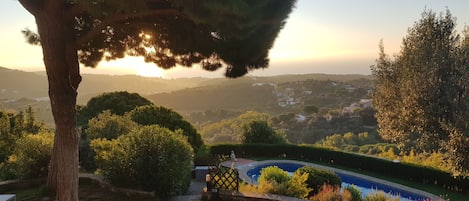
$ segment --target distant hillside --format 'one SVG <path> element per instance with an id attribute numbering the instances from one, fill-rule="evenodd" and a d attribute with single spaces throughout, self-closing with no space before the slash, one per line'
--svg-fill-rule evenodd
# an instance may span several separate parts
<path id="1" fill-rule="evenodd" d="M 184 113 L 196 111 L 201 111 L 211 109 L 249 110 L 256 110 L 261 111 L 272 110 L 276 110 L 278 107 L 276 100 L 275 94 L 272 93 L 274 87 L 270 86 L 254 86 L 248 83 L 236 83 L 232 84 L 222 83 L 224 84 L 211 85 L 181 90 L 168 93 L 163 93 L 147 96 L 156 104 L 171 108 Z"/>
<path id="2" fill-rule="evenodd" d="M 37 98 L 47 96 L 48 92 L 48 86 L 46 77 L 34 73 L 8 69 L 0 66 L 0 99 L 7 99 L 30 98 Z"/>
<path id="3" fill-rule="evenodd" d="M 280 106 L 291 97 L 293 102 L 297 102 L 296 109 L 300 109 L 306 103 L 311 103 L 321 107 L 333 105 L 337 107 L 339 103 L 349 104 L 363 96 L 371 86 L 372 76 L 356 75 L 337 75 L 315 74 L 307 74 L 305 75 L 286 75 L 267 77 L 246 77 L 235 79 L 228 79 L 222 78 L 212 79 L 199 83 L 199 87 L 191 88 L 165 93 L 160 93 L 148 96 L 156 104 L 175 109 L 177 111 L 184 113 L 198 112 L 206 110 L 251 110 L 274 113 L 281 112 L 293 109 Z M 347 91 L 346 88 L 352 85 L 358 88 L 362 93 L 342 93 L 339 91 Z M 330 84 L 335 82 L 340 83 L 345 83 L 334 87 Z M 303 94 L 306 90 L 313 95 L 307 96 Z M 290 88 L 294 91 L 289 92 L 285 92 L 286 88 Z M 320 82 L 320 84 L 312 84 L 312 80 Z"/>
<path id="4" fill-rule="evenodd" d="M 370 85 L 371 76 L 359 75 L 339 75 L 317 74 L 293 75 L 283 75 L 267 77 L 256 77 L 248 76 L 236 79 L 218 78 L 193 78 L 167 79 L 143 77 L 132 75 L 123 75 L 117 76 L 107 75 L 85 74 L 78 90 L 77 103 L 83 105 L 91 98 L 105 92 L 122 91 L 134 92 L 150 99 L 156 103 L 173 109 L 179 112 L 186 113 L 208 110 L 224 109 L 245 111 L 252 110 L 275 113 L 282 112 L 286 109 L 279 106 L 279 96 L 285 88 L 296 88 L 300 91 L 294 95 L 284 96 L 300 100 L 304 103 L 309 102 L 319 102 L 311 97 L 301 97 L 301 90 L 315 91 L 301 85 L 312 85 L 303 83 L 308 80 L 315 80 L 331 82 L 349 82 L 355 85 Z M 48 98 L 47 79 L 44 72 L 27 72 L 0 67 L 0 110 L 19 111 L 30 105 L 37 110 L 38 118 L 52 125 L 52 118 L 50 112 L 50 104 Z M 339 94 L 338 99 L 343 100 L 351 99 L 348 94 L 346 99 Z M 333 103 L 327 99 L 321 100 Z M 334 94 L 337 92 L 329 91 Z"/>
<path id="5" fill-rule="evenodd" d="M 199 86 L 217 85 L 227 83 L 257 83 L 261 82 L 266 83 L 283 83 L 301 81 L 313 79 L 314 80 L 325 81 L 327 80 L 339 82 L 346 82 L 363 79 L 366 80 L 371 80 L 374 78 L 370 75 L 366 75 L 350 74 L 343 75 L 315 73 L 313 74 L 303 74 L 299 75 L 297 74 L 287 75 L 283 75 L 260 77 L 256 77 L 248 76 L 235 79 L 218 78 L 208 79 L 205 81 L 199 83 Z"/>
<path id="6" fill-rule="evenodd" d="M 134 75 L 106 75 L 84 74 L 78 90 L 78 104 L 85 104 L 90 98 L 105 92 L 122 91 L 126 91 L 138 93 L 144 96 L 144 95 L 177 90 L 199 86 L 197 85 L 210 79 L 206 78 L 175 79 L 171 80 L 156 78 L 143 77 Z M 21 98 L 34 99 L 47 99 L 48 95 L 48 89 L 47 78 L 44 72 L 27 72 L 0 67 L 0 100 L 5 99 L 17 99 Z"/>
<path id="7" fill-rule="evenodd" d="M 53 120 L 50 109 L 50 103 L 48 97 L 48 87 L 47 78 L 45 72 L 28 72 L 0 67 L 0 110 L 6 110 L 12 112 L 17 112 L 25 109 L 29 106 L 33 107 L 39 119 L 43 120 L 49 125 L 53 125 Z M 131 75 L 124 75 L 118 76 L 106 75 L 84 74 L 78 92 L 77 103 L 82 105 L 86 104 L 89 99 L 105 92 L 124 91 L 139 93 L 143 96 L 161 92 L 168 92 L 198 86 L 198 84 L 207 81 L 209 78 L 197 78 L 168 80 L 159 78 L 150 78 Z"/>
<path id="8" fill-rule="evenodd" d="M 167 92 L 195 87 L 200 83 L 205 81 L 209 78 L 180 79 L 172 80 L 157 78 L 144 77 L 133 75 L 122 75 L 118 76 L 86 74 L 82 75 L 83 79 L 79 87 L 78 92 L 79 94 L 78 103 L 85 104 L 90 98 L 105 92 L 121 91 L 125 91 L 138 93 L 143 96 L 156 93 Z"/>

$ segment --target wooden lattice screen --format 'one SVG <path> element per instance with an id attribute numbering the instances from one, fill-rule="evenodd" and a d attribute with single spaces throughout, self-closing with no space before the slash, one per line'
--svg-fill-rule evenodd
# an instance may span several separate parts
<path id="1" fill-rule="evenodd" d="M 232 168 L 220 167 L 210 167 L 208 171 L 210 175 L 210 183 L 214 189 L 221 190 L 219 189 L 228 190 L 234 190 L 238 191 L 239 189 L 239 174 L 237 170 Z"/>

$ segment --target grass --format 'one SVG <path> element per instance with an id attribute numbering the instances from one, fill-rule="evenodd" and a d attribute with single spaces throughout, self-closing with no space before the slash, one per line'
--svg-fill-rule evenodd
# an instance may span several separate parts
<path id="1" fill-rule="evenodd" d="M 6 192 L 6 194 L 16 194 L 16 200 L 22 201 L 21 200 L 27 201 L 40 200 L 44 199 L 51 200 L 53 199 L 47 199 L 53 197 L 53 193 L 48 190 L 45 186 L 35 186 L 37 187 L 32 187 L 25 189 L 17 190 L 19 191 Z"/>
<path id="2" fill-rule="evenodd" d="M 90 182 L 80 183 L 79 188 L 79 200 L 82 201 L 160 201 L 160 198 L 149 197 L 135 196 L 129 197 L 125 195 L 108 191 L 102 188 L 97 184 Z M 55 198 L 54 194 L 48 190 L 43 184 L 39 186 L 31 187 L 30 188 L 14 190 L 7 192 L 2 193 L 9 194 L 16 194 L 18 201 L 53 201 Z"/>
<path id="3" fill-rule="evenodd" d="M 444 200 L 448 199 L 451 201 L 464 201 L 468 200 L 468 195 L 466 195 L 446 189 L 431 185 L 427 185 L 402 179 L 391 177 L 384 175 L 366 171 L 349 168 L 341 166 L 333 165 L 326 163 L 320 163 L 316 161 L 299 160 L 301 161 L 308 162 L 345 170 L 373 177 L 396 183 L 407 186 L 427 192 L 439 196 Z M 258 161 L 267 160 L 298 160 L 293 158 L 249 158 L 249 159 Z"/>

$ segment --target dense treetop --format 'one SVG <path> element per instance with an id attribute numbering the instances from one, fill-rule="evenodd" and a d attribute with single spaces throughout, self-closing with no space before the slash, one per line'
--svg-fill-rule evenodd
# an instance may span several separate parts
<path id="1" fill-rule="evenodd" d="M 196 150 L 201 147 L 204 143 L 200 135 L 194 127 L 178 113 L 170 109 L 164 107 L 160 107 L 151 105 L 144 106 L 138 107 L 131 111 L 129 114 L 131 120 L 141 125 L 159 125 L 160 127 L 167 128 L 172 131 L 176 131 L 180 130 L 183 135 L 187 137 L 189 142 L 194 150 Z"/>
<path id="2" fill-rule="evenodd" d="M 132 93 L 121 91 L 119 92 L 114 92 L 104 93 L 98 96 L 91 98 L 85 106 L 79 108 L 77 112 L 77 119 L 80 125 L 85 127 L 90 119 L 97 116 L 97 115 L 106 110 L 109 110 L 110 113 L 118 115 L 123 115 L 128 112 L 139 106 L 148 105 L 154 104 L 148 100 L 136 93 Z"/>

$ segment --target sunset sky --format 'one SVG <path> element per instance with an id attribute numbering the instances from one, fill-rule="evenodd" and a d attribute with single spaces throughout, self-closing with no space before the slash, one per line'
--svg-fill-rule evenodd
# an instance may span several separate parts
<path id="1" fill-rule="evenodd" d="M 329 0 L 325 1 L 313 0 L 298 0 L 297 5 L 277 39 L 270 53 L 270 67 L 266 69 L 253 71 L 248 74 L 257 76 L 285 74 L 316 73 L 343 74 L 370 74 L 370 65 L 373 65 L 378 53 L 378 42 L 383 39 L 386 52 L 391 55 L 398 52 L 402 39 L 407 33 L 407 29 L 421 18 L 421 13 L 427 8 L 439 13 L 449 9 L 456 19 L 459 34 L 465 25 L 469 25 L 469 1 L 463 0 L 395 0 L 391 1 L 363 0 Z M 16 0 L 1 0 L 0 5 L 0 66 L 15 69 L 30 71 L 44 70 L 41 48 L 27 44 L 20 31 L 27 27 L 36 31 L 34 19 Z M 180 67 L 169 70 L 161 70 L 153 64 L 145 64 L 141 58 L 127 58 L 112 62 L 101 62 L 97 69 L 82 68 L 82 73 L 131 74 L 168 78 L 189 77 L 221 77 L 224 71 L 210 72 L 203 72 L 199 67 L 187 68 Z"/>

